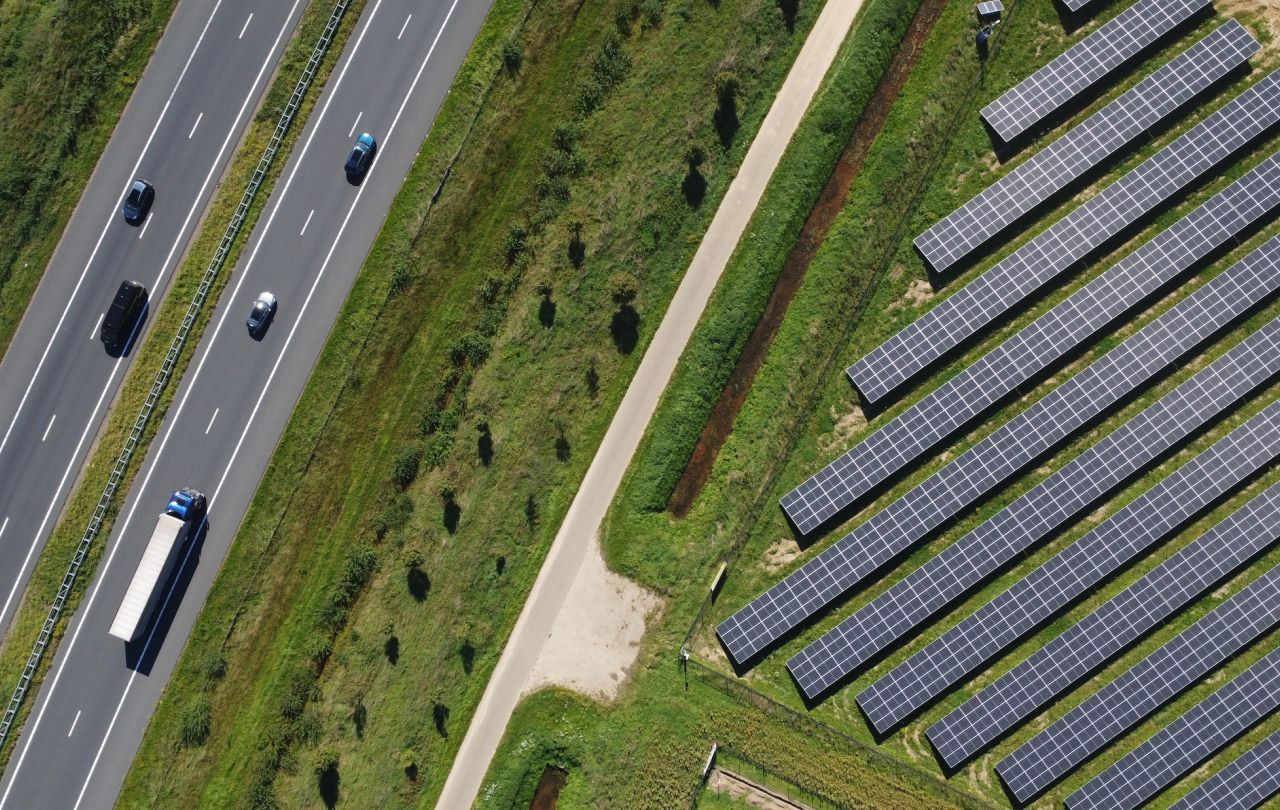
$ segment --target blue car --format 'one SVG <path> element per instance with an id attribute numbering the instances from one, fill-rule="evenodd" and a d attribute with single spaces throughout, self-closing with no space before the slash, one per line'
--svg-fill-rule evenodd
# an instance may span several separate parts
<path id="1" fill-rule="evenodd" d="M 349 180 L 353 182 L 359 182 L 364 176 L 372 162 L 377 150 L 377 143 L 375 137 L 368 133 L 362 133 L 357 139 L 345 165 L 345 171 Z"/>
<path id="2" fill-rule="evenodd" d="M 154 199 L 154 187 L 148 182 L 141 179 L 135 179 L 128 192 L 122 204 L 122 212 L 126 221 L 134 226 L 144 221 Z"/>

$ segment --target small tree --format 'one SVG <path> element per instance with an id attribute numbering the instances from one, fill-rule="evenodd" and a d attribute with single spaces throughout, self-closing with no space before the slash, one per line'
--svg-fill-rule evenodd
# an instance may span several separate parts
<path id="1" fill-rule="evenodd" d="M 401 448 L 395 459 L 393 471 L 393 477 L 398 487 L 402 489 L 406 488 L 415 480 L 418 473 L 422 456 L 422 452 L 417 444 L 410 444 Z"/>

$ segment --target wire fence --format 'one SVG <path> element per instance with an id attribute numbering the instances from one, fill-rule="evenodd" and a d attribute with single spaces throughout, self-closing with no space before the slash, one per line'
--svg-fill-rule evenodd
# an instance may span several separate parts
<path id="1" fill-rule="evenodd" d="M 713 771 L 719 771 L 756 792 L 790 803 L 801 805 L 812 810 L 853 810 L 853 808 L 814 790 L 800 786 L 764 765 L 737 751 L 717 745 L 706 776 L 710 777 Z M 691 797 L 689 810 L 695 810 L 704 791 L 710 786 L 708 777 L 700 780 Z"/>
<path id="2" fill-rule="evenodd" d="M 0 723 L 0 749 L 5 744 L 82 567 L 108 513 L 119 487 L 158 402 L 174 371 L 192 328 L 225 261 L 288 130 L 347 9 L 349 0 L 337 0 L 326 26 L 318 39 L 234 212 L 194 294 L 147 395 L 112 469 L 93 513 L 72 557 L 58 591 L 51 605 Z"/>

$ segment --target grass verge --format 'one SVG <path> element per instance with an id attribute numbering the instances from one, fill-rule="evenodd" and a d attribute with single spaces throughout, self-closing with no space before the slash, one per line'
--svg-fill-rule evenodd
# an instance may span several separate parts
<path id="1" fill-rule="evenodd" d="M 133 66 L 146 65 L 177 0 L 71 0 L 62 4 L 35 0 L 11 0 L 0 5 L 0 208 L 6 212 L 0 219 L 0 357 L 6 349 L 139 77 Z"/>
<path id="2" fill-rule="evenodd" d="M 163 806 L 197 795 L 207 805 L 294 805 L 358 795 L 361 802 L 400 806 L 428 803 L 439 790 L 461 734 L 575 488 L 702 233 L 819 8 L 802 3 L 792 18 L 770 0 L 646 3 L 593 0 L 542 0 L 517 32 L 514 24 L 526 5 L 499 0 L 468 60 L 463 79 L 501 74 L 423 229 L 423 211 L 471 107 L 447 107 L 442 113 L 370 256 L 221 573 L 124 789 L 126 804 Z M 208 717 L 208 735 L 184 736 L 182 718 Z M 471 105 L 479 94 L 454 91 L 450 104 Z"/>
<path id="3" fill-rule="evenodd" d="M 6 689 L 17 683 L 35 639 L 114 464 L 195 291 L 287 102 L 331 13 L 332 3 L 318 2 L 309 4 L 284 52 L 276 74 L 231 163 L 199 231 L 178 270 L 130 369 L 73 491 L 34 568 L 20 604 L 0 650 L 0 682 Z M 332 67 L 364 2 L 357 0 L 348 7 L 348 20 L 341 26 L 297 114 L 297 125 L 291 128 L 241 230 L 242 237 L 249 235 L 262 209 L 324 81 Z M 80 574 L 31 686 L 31 696 L 38 690 L 52 662 L 56 647 L 94 574 L 124 495 L 120 495 L 108 514 Z M 170 382 L 159 401 L 118 492 L 126 493 L 165 415 L 193 351 L 188 351 L 176 366 Z M 246 239 L 237 241 L 210 293 L 209 302 L 190 331 L 187 348 L 198 346 L 218 296 L 228 281 Z M 24 723 L 33 701 L 28 698 L 14 726 Z M 13 751 L 10 744 L 0 755 L 1 765 Z"/>

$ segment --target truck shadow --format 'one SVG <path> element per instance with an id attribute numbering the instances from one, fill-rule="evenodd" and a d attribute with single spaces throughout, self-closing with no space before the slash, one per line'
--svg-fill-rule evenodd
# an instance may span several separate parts
<path id="1" fill-rule="evenodd" d="M 196 570 L 203 544 L 208 532 L 209 524 L 207 518 L 190 539 L 179 566 L 166 585 L 165 595 L 146 632 L 136 640 L 125 645 L 126 667 L 148 677 Z"/>

